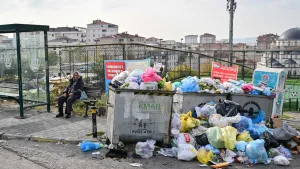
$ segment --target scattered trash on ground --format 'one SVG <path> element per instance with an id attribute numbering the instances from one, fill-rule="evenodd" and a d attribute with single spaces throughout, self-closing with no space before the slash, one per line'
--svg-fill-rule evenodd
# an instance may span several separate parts
<path id="1" fill-rule="evenodd" d="M 130 166 L 137 167 L 142 167 L 143 165 L 139 163 L 131 163 Z"/>

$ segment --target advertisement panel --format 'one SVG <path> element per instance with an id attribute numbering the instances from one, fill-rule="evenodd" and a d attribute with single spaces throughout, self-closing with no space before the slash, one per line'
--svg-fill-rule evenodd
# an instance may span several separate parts
<path id="1" fill-rule="evenodd" d="M 220 79 L 220 80 L 222 83 L 228 81 L 229 79 L 236 80 L 237 80 L 238 70 L 238 66 L 234 66 L 230 67 L 224 66 L 216 62 L 212 62 L 212 69 L 211 78 L 214 79 Z"/>

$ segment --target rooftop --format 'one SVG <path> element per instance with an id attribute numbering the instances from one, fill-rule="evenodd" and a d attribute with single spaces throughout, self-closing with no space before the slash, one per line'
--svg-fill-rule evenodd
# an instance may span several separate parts
<path id="1" fill-rule="evenodd" d="M 200 36 L 211 36 L 215 37 L 215 35 L 209 33 L 205 33 L 202 35 Z"/>
<path id="2" fill-rule="evenodd" d="M 45 31 L 49 31 L 49 26 L 45 25 L 39 25 L 23 24 L 9 24 L 5 25 L 0 25 L 0 33 L 13 33 L 17 32 L 17 30 L 20 32 L 28 32 Z"/>
<path id="3" fill-rule="evenodd" d="M 50 28 L 49 32 L 79 32 L 79 29 L 78 29 L 74 27 L 58 27 L 56 28 Z"/>
<path id="4" fill-rule="evenodd" d="M 94 21 L 90 24 L 87 25 L 110 25 L 117 26 L 117 25 L 106 22 L 98 19 L 96 20 L 92 20 Z"/>
<path id="5" fill-rule="evenodd" d="M 145 38 L 140 36 L 137 34 L 133 35 L 126 33 L 128 32 L 124 32 L 119 34 L 108 36 L 107 36 L 99 38 L 97 39 L 111 38 Z"/>
<path id="6" fill-rule="evenodd" d="M 187 35 L 184 37 L 198 37 L 198 35 Z"/>
<path id="7" fill-rule="evenodd" d="M 296 27 L 297 28 L 292 28 L 286 31 L 280 36 L 279 40 L 300 40 L 300 28 Z"/>
<path id="8" fill-rule="evenodd" d="M 48 41 L 51 42 L 66 42 L 70 43 L 73 42 L 77 42 L 78 40 L 77 39 L 73 39 L 66 37 L 60 37 L 62 38 L 58 38 Z"/>

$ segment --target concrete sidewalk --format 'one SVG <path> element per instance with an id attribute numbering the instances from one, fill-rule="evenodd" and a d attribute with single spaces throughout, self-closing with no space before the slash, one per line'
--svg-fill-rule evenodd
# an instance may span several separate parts
<path id="1" fill-rule="evenodd" d="M 10 106 L 5 106 L 1 105 L 0 116 L 0 138 L 5 139 L 21 139 L 38 141 L 51 142 L 55 142 L 60 141 L 74 143 L 80 142 L 83 140 L 96 140 L 91 138 L 93 137 L 88 135 L 92 133 L 92 122 L 91 117 L 86 118 L 79 116 L 73 115 L 70 119 L 60 118 L 55 118 L 56 113 L 52 113 L 40 112 L 34 109 L 28 110 L 24 113 L 27 118 L 23 119 L 18 119 L 14 117 L 19 116 L 18 108 Z M 98 132 L 106 132 L 106 117 L 100 116 L 102 117 L 97 116 L 97 126 Z M 97 139 L 105 139 L 105 134 Z M 51 109 L 55 112 L 57 111 Z"/>

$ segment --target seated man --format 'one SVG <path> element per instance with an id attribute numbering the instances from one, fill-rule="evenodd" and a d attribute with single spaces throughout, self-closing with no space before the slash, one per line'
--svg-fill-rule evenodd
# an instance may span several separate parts
<path id="1" fill-rule="evenodd" d="M 80 77 L 78 72 L 74 72 L 73 77 L 70 81 L 69 85 L 65 89 L 63 93 L 63 95 L 58 98 L 58 108 L 59 114 L 55 116 L 57 117 L 55 118 L 63 117 L 63 105 L 66 101 L 66 111 L 65 109 L 66 118 L 70 118 L 71 116 L 72 105 L 75 101 L 81 97 L 81 93 L 84 87 L 84 83 L 81 76 Z"/>

